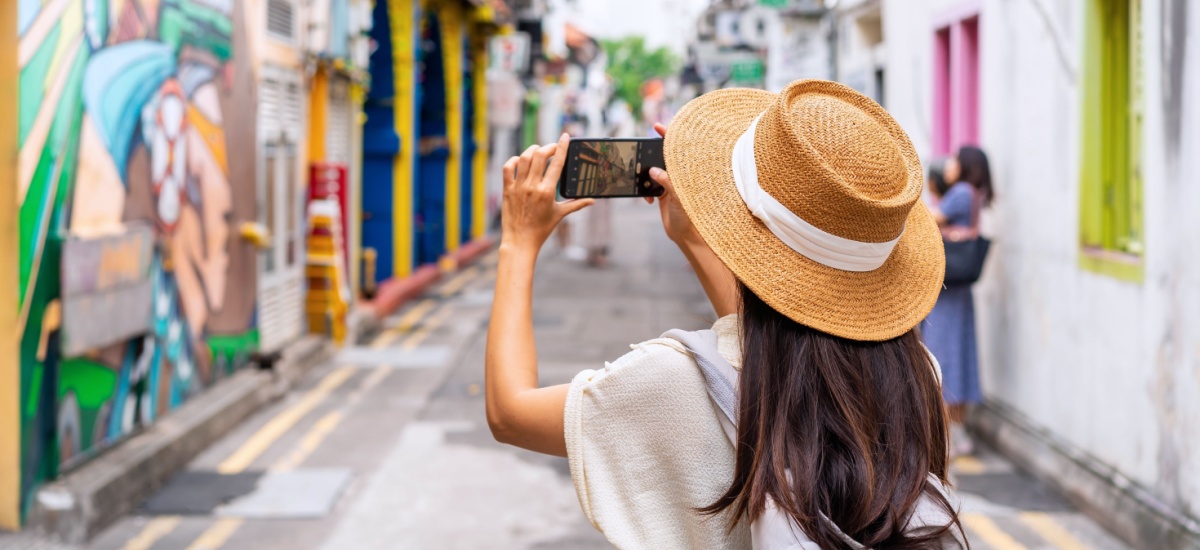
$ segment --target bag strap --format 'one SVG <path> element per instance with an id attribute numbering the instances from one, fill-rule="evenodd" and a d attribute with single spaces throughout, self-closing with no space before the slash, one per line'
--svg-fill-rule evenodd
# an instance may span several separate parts
<path id="1" fill-rule="evenodd" d="M 723 416 L 722 421 L 727 436 L 736 448 L 737 402 L 739 373 L 719 352 L 717 345 L 717 334 L 712 330 L 686 331 L 677 328 L 664 333 L 661 337 L 676 340 L 690 353 L 702 372 L 709 396 Z M 793 519 L 775 508 L 772 502 L 768 501 L 768 510 L 751 528 L 756 534 L 762 532 L 766 524 L 778 534 L 789 531 L 787 549 L 808 548 L 806 544 L 812 544 L 811 540 L 799 530 Z M 845 533 L 824 514 L 820 513 L 820 517 L 854 550 L 864 550 L 863 546 Z"/>
<path id="2" fill-rule="evenodd" d="M 736 440 L 738 381 L 738 373 L 732 366 L 718 351 L 716 333 L 712 330 L 686 331 L 679 329 L 673 329 L 663 334 L 662 338 L 668 338 L 678 341 L 692 356 L 704 377 L 707 391 L 711 400 L 721 414 L 722 425 L 730 442 L 736 446 Z"/>

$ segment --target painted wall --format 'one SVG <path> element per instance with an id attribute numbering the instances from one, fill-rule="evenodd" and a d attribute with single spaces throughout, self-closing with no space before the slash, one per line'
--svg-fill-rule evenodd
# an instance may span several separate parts
<path id="1" fill-rule="evenodd" d="M 21 461 L 23 508 L 35 488 L 67 466 L 151 422 L 242 364 L 258 340 L 254 316 L 256 272 L 254 251 L 236 236 L 238 222 L 255 220 L 255 90 L 241 3 L 191 0 L 18 0 L 19 68 L 18 172 L 21 395 Z M 61 354 L 63 304 L 61 287 L 64 239 L 124 234 L 138 222 L 151 228 L 150 256 L 144 265 L 100 250 L 98 269 L 134 270 L 133 276 L 149 279 L 150 329 L 145 335 L 116 341 L 69 358 Z"/>
<path id="2" fill-rule="evenodd" d="M 971 3 L 981 8 L 981 142 L 991 159 L 999 202 L 984 217 L 985 230 L 996 237 L 983 282 L 976 288 L 984 394 L 1150 489 L 1174 510 L 1195 512 L 1200 503 L 1200 290 L 1200 188 L 1200 43 L 1200 10 L 1192 5 L 1174 38 L 1191 35 L 1185 44 L 1164 40 L 1163 23 L 1181 16 L 1165 17 L 1162 6 L 1185 6 L 1188 2 L 1142 0 L 1142 82 L 1146 99 L 1142 143 L 1145 234 L 1144 283 L 1125 282 L 1080 268 L 1080 88 L 1083 48 L 1083 2 L 977 2 L 885 0 L 884 15 L 888 65 L 887 104 L 926 159 L 931 148 L 933 28 L 944 15 Z"/>

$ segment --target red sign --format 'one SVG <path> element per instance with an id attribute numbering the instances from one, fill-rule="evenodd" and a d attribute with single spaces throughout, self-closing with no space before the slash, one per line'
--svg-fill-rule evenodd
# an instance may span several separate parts
<path id="1" fill-rule="evenodd" d="M 339 206 L 340 224 L 343 257 L 348 263 L 349 259 L 348 226 L 348 199 L 347 195 L 348 181 L 348 171 L 345 163 L 318 162 L 310 164 L 310 176 L 309 201 L 327 199 L 336 200 Z"/>

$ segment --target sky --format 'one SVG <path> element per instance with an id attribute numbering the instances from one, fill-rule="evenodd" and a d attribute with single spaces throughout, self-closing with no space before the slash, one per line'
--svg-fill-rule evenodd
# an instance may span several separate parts
<path id="1" fill-rule="evenodd" d="M 587 33 L 597 38 L 616 38 L 629 35 L 641 35 L 645 37 L 648 47 L 666 46 L 682 57 L 685 53 L 687 42 L 693 31 L 696 18 L 710 2 L 710 0 L 552 0 L 552 4 L 563 8 L 568 21 L 574 23 Z"/>

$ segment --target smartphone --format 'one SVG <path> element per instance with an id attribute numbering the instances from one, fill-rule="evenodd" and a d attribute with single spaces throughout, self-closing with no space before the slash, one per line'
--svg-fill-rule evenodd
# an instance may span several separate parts
<path id="1" fill-rule="evenodd" d="M 649 172 L 652 167 L 664 168 L 662 138 L 572 138 L 567 149 L 567 156 L 557 189 L 563 198 L 598 198 L 659 196 L 664 190 L 650 179 Z"/>

